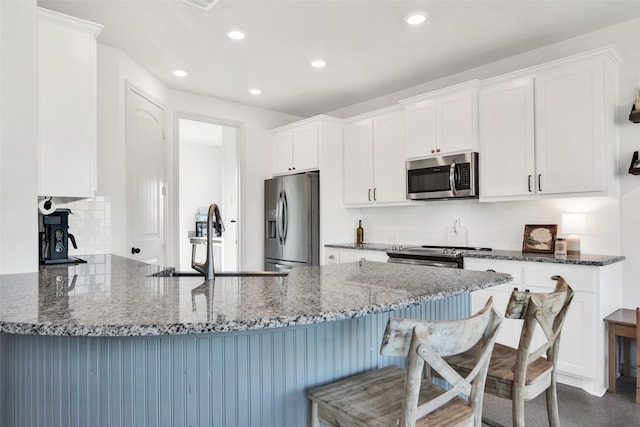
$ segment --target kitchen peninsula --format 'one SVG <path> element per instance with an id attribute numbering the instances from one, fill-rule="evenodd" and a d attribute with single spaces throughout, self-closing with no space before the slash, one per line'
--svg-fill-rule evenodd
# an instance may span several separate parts
<path id="1" fill-rule="evenodd" d="M 162 268 L 111 255 L 87 256 L 88 264 L 42 268 L 39 273 L 0 276 L 0 405 L 0 422 L 24 426 L 151 425 L 292 426 L 307 425 L 307 405 L 304 389 L 377 366 L 401 362 L 378 355 L 381 335 L 389 316 L 450 319 L 470 314 L 470 292 L 512 280 L 508 274 L 365 262 L 298 268 L 284 277 L 218 277 L 215 282 L 196 277 L 164 277 Z"/>

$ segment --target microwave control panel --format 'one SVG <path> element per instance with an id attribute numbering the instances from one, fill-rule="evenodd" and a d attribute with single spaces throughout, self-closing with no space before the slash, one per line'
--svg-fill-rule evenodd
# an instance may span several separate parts
<path id="1" fill-rule="evenodd" d="M 470 163 L 463 163 L 456 166 L 458 177 L 456 181 L 456 190 L 463 190 L 471 188 L 471 167 Z"/>

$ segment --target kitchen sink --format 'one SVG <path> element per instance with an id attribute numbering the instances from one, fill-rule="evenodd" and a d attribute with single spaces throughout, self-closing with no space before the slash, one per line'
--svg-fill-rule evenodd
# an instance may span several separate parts
<path id="1" fill-rule="evenodd" d="M 214 273 L 214 277 L 278 277 L 287 276 L 289 272 L 275 271 L 222 271 Z M 201 273 L 194 271 L 176 271 L 172 269 L 168 269 L 150 275 L 153 277 L 202 277 Z"/>

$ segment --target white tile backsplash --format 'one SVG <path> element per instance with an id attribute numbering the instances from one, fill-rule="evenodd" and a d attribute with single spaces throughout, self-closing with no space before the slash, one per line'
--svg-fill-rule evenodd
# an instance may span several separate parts
<path id="1" fill-rule="evenodd" d="M 70 246 L 69 255 L 101 254 L 111 253 L 111 202 L 110 197 L 96 196 L 97 197 L 56 205 L 60 208 L 69 208 L 74 213 L 69 218 L 69 233 L 73 234 L 76 240 L 78 246 L 77 250 Z"/>
<path id="2" fill-rule="evenodd" d="M 425 244 L 445 244 L 447 226 L 452 226 L 456 218 L 460 218 L 462 226 L 467 227 L 469 246 L 483 246 L 506 250 L 521 250 L 525 224 L 558 224 L 561 235 L 561 217 L 564 212 L 586 212 L 586 231 L 581 234 L 581 249 L 583 253 L 616 255 L 620 253 L 620 233 L 619 224 L 620 210 L 618 198 L 610 197 L 598 197 L 596 198 L 569 198 L 508 202 L 481 203 L 477 200 L 453 200 L 421 202 L 417 206 L 361 208 L 361 217 L 365 231 L 365 242 L 378 243 Z"/>

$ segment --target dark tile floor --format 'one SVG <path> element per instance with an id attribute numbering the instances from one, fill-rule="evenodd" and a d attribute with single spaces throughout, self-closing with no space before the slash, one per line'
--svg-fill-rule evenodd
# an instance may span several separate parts
<path id="1" fill-rule="evenodd" d="M 640 426 L 640 405 L 635 405 L 635 378 L 619 378 L 617 384 L 618 394 L 614 395 L 607 392 L 602 398 L 593 396 L 580 389 L 560 384 L 558 385 L 558 389 L 560 422 L 563 427 L 577 427 L 592 426 L 613 427 Z M 483 416 L 506 426 L 511 426 L 511 401 L 497 398 L 486 394 L 484 398 Z M 525 404 L 526 427 L 548 426 L 545 395 L 543 394 Z"/>

